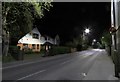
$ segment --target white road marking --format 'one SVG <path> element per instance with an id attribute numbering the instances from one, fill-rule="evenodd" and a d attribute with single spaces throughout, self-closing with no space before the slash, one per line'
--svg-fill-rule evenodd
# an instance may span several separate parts
<path id="1" fill-rule="evenodd" d="M 36 72 L 32 74 L 26 76 L 18 79 L 16 80 L 23 80 L 24 79 L 32 76 L 43 72 L 47 70 L 42 70 L 37 72 Z"/>

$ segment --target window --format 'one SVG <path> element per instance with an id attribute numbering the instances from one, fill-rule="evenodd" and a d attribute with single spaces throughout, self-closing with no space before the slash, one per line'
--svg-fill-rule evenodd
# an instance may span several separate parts
<path id="1" fill-rule="evenodd" d="M 28 49 L 28 44 L 23 44 L 23 49 L 26 50 Z"/>
<path id="2" fill-rule="evenodd" d="M 37 49 L 39 49 L 39 44 L 37 44 Z"/>
<path id="3" fill-rule="evenodd" d="M 47 40 L 47 37 L 45 37 L 45 40 Z"/>
<path id="4" fill-rule="evenodd" d="M 49 40 L 50 40 L 49 36 L 48 39 Z"/>
<path id="5" fill-rule="evenodd" d="M 35 44 L 32 44 L 32 48 L 35 49 L 36 45 L 35 47 Z"/>
<path id="6" fill-rule="evenodd" d="M 28 44 L 23 44 L 24 47 L 28 47 Z"/>
<path id="7" fill-rule="evenodd" d="M 39 39 L 39 34 L 33 33 L 33 38 L 38 39 Z"/>

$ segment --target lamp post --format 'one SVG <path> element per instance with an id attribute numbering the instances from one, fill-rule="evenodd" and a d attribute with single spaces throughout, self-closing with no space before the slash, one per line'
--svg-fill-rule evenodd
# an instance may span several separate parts
<path id="1" fill-rule="evenodd" d="M 83 40 L 85 40 L 85 35 L 90 33 L 90 29 L 88 28 L 84 30 L 83 33 Z"/>
<path id="2" fill-rule="evenodd" d="M 88 39 L 86 35 L 90 33 L 90 29 L 88 28 L 86 28 L 83 32 L 83 42 L 82 43 L 84 48 L 86 46 L 84 45 L 88 46 L 85 44 L 89 43 L 87 42 L 88 40 L 86 39 Z"/>

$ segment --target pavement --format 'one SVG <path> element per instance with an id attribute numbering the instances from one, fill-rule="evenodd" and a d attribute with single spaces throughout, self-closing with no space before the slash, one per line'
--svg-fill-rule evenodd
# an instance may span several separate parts
<path id="1" fill-rule="evenodd" d="M 100 54 L 102 55 L 99 55 L 96 59 L 94 64 L 90 70 L 89 71 L 87 75 L 84 79 L 85 80 L 118 80 L 118 78 L 114 77 L 115 73 L 114 75 L 114 65 L 110 57 L 110 55 L 109 57 L 105 51 L 104 51 Z"/>
<path id="2" fill-rule="evenodd" d="M 114 65 L 111 59 L 107 54 L 105 50 L 95 49 L 91 49 L 89 50 L 84 51 L 80 52 L 77 52 L 60 55 L 49 57 L 47 57 L 29 61 L 16 62 L 4 64 L 2 70 L 2 79 L 5 80 L 13 80 L 17 81 L 24 80 L 117 80 L 118 82 L 118 78 L 114 77 Z"/>

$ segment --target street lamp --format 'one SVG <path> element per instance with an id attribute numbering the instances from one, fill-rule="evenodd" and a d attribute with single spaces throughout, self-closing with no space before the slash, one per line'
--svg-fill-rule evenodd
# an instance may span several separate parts
<path id="1" fill-rule="evenodd" d="M 96 39 L 93 39 L 93 42 L 96 42 Z"/>
<path id="2" fill-rule="evenodd" d="M 90 33 L 90 29 L 88 28 L 86 28 L 83 33 L 83 39 L 84 41 L 87 37 L 85 36 Z"/>
<path id="3" fill-rule="evenodd" d="M 83 32 L 83 42 L 82 43 L 84 48 L 86 46 L 87 47 L 89 42 L 88 37 L 89 32 L 90 34 L 90 29 L 86 28 Z"/>
<path id="4" fill-rule="evenodd" d="M 87 28 L 86 30 L 85 28 L 85 32 L 87 35 L 90 31 L 91 30 Z"/>

